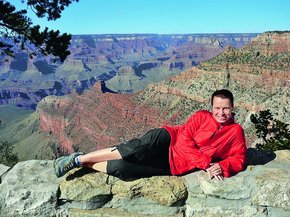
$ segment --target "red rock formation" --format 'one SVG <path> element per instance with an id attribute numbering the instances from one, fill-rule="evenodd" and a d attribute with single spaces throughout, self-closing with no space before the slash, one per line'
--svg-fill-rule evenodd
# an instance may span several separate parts
<path id="1" fill-rule="evenodd" d="M 145 105 L 137 104 L 133 99 L 134 95 L 130 94 L 123 94 L 103 93 L 101 90 L 101 83 L 96 83 L 92 89 L 81 95 L 76 94 L 72 94 L 70 100 L 65 100 L 68 98 L 61 98 L 50 101 L 50 98 L 47 98 L 39 104 L 38 109 L 40 116 L 40 126 L 43 131 L 50 132 L 59 137 L 62 146 L 69 151 L 72 151 L 72 145 L 77 144 L 83 151 L 90 151 L 94 149 L 112 146 L 138 135 L 154 127 L 160 126 L 167 121 L 159 115 L 158 109 L 151 108 Z"/>

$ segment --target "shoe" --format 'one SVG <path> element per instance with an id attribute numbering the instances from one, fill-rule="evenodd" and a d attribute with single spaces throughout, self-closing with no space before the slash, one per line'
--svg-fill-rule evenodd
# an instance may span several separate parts
<path id="1" fill-rule="evenodd" d="M 59 158 L 55 160 L 53 166 L 54 166 L 54 170 L 57 177 L 60 177 L 64 175 L 69 171 L 75 168 L 79 167 L 75 162 L 75 158 L 80 155 L 84 155 L 84 153 L 82 152 L 76 152 L 68 156 L 64 156 Z"/>

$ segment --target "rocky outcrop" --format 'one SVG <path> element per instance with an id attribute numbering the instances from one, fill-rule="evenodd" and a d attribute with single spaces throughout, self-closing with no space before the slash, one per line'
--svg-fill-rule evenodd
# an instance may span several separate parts
<path id="1" fill-rule="evenodd" d="M 92 89 L 80 95 L 74 94 L 64 97 L 57 97 L 51 96 L 46 98 L 40 102 L 37 109 L 40 119 L 40 127 L 43 131 L 50 132 L 55 135 L 60 139 L 60 145 L 71 153 L 73 144 L 77 144 L 77 147 L 86 152 L 101 148 L 112 146 L 141 134 L 141 133 L 166 122 L 164 118 L 159 116 L 159 110 L 134 102 L 131 94 L 116 94 L 108 92 L 103 93 L 101 83 L 96 83 Z"/>
<path id="2" fill-rule="evenodd" d="M 251 43 L 247 45 L 240 49 L 236 49 L 232 47 L 227 47 L 223 53 L 208 61 L 206 61 L 199 66 L 199 68 L 207 70 L 224 70 L 227 66 L 232 71 L 248 73 L 253 74 L 261 74 L 265 75 L 266 80 L 270 77 L 278 77 L 285 80 L 289 79 L 290 73 L 289 74 L 290 48 L 290 33 L 276 34 L 278 33 L 264 33 L 253 39 Z"/>
<path id="3" fill-rule="evenodd" d="M 30 161 L 19 163 L 15 166 L 7 173 L 5 175 L 2 181 L 0 189 L 1 194 L 0 199 L 0 215 L 3 216 L 47 216 L 55 216 L 56 212 L 55 209 L 57 206 L 58 185 L 59 181 L 52 175 L 52 164 L 45 161 L 37 161 Z"/>
<path id="4" fill-rule="evenodd" d="M 273 32 L 267 32 L 269 33 L 265 33 L 258 36 L 252 40 L 252 46 L 253 46 L 259 51 L 263 53 L 267 53 L 268 55 L 281 53 L 286 52 L 290 52 L 290 33 L 281 33 L 281 34 Z"/>
<path id="5" fill-rule="evenodd" d="M 200 171 L 182 177 L 162 176 L 133 180 L 123 180 L 90 170 L 84 169 L 75 169 L 62 178 L 56 178 L 53 174 L 52 161 L 40 161 L 32 160 L 19 163 L 5 174 L 0 185 L 0 215 L 9 217 L 16 216 L 62 216 L 75 216 L 82 217 L 86 216 L 137 217 L 153 216 L 158 217 L 166 216 L 183 217 L 190 217 L 207 216 L 211 217 L 226 216 L 239 216 L 243 217 L 252 216 L 278 216 L 285 217 L 290 215 L 290 154 L 290 150 L 278 151 L 271 154 L 248 150 L 248 165 L 246 170 L 233 177 L 220 181 L 208 179 L 206 172 Z"/>

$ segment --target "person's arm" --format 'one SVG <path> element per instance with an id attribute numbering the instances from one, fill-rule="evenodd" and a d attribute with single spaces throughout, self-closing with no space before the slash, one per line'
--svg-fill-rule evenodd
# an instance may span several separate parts
<path id="1" fill-rule="evenodd" d="M 224 178 L 225 177 L 229 177 L 243 170 L 246 162 L 246 147 L 244 134 L 242 128 L 239 127 L 236 132 L 236 136 L 234 138 L 230 149 L 228 155 L 228 157 L 218 163 L 221 166 Z"/>
<path id="2" fill-rule="evenodd" d="M 187 167 L 193 168 L 204 169 L 208 168 L 212 159 L 211 157 L 201 152 L 198 147 L 195 143 L 193 139 L 193 137 L 195 133 L 198 129 L 204 120 L 203 119 L 204 116 L 202 112 L 197 112 L 184 124 L 182 129 L 178 136 L 176 143 L 177 143 L 175 147 L 178 148 L 179 158 L 181 158 L 189 165 L 183 169 L 185 170 L 183 172 L 181 167 L 180 169 L 179 167 L 179 172 L 183 173 L 184 172 L 188 172 L 188 168 Z"/>

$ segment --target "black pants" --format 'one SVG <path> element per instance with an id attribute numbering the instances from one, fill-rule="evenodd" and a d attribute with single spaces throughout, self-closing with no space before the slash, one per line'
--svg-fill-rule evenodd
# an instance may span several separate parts
<path id="1" fill-rule="evenodd" d="M 120 144 L 117 148 L 123 158 L 120 160 L 112 160 L 108 161 L 107 168 L 107 174 L 115 176 L 121 179 L 140 178 L 149 177 L 159 175 L 171 175 L 170 171 L 169 162 L 169 154 L 170 136 L 166 129 L 160 128 L 149 130 L 146 134 L 139 138 L 133 139 L 125 143 Z"/>

